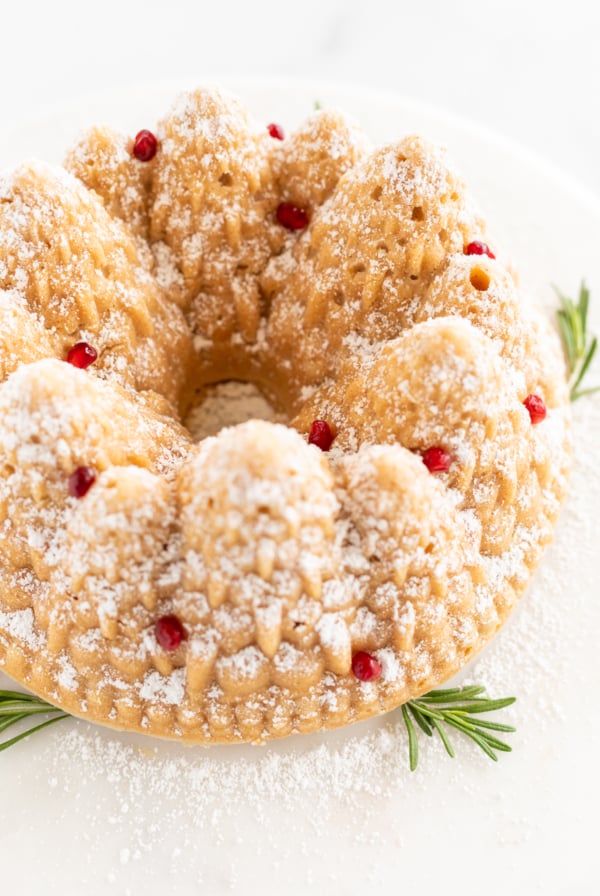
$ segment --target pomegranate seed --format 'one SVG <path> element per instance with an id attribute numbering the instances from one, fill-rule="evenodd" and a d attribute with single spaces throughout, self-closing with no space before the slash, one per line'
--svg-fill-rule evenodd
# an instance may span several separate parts
<path id="1" fill-rule="evenodd" d="M 471 242 L 464 247 L 464 255 L 486 255 L 494 260 L 496 255 L 492 252 L 487 244 L 481 241 L 476 240 Z"/>
<path id="2" fill-rule="evenodd" d="M 268 132 L 272 138 L 280 140 L 284 140 L 285 135 L 283 128 L 279 125 L 275 123 L 270 123 L 267 127 Z"/>
<path id="3" fill-rule="evenodd" d="M 79 342 L 72 347 L 69 351 L 66 359 L 68 363 L 79 369 L 85 369 L 95 362 L 98 356 L 97 350 L 87 342 Z"/>
<path id="4" fill-rule="evenodd" d="M 378 660 L 372 655 L 363 651 L 359 651 L 352 657 L 352 670 L 356 678 L 364 682 L 372 681 L 380 677 L 382 671 L 382 667 Z"/>
<path id="5" fill-rule="evenodd" d="M 444 449 L 438 446 L 427 449 L 422 456 L 423 462 L 427 468 L 431 473 L 438 472 L 446 472 L 452 464 L 452 456 Z"/>
<path id="6" fill-rule="evenodd" d="M 157 640 L 161 647 L 168 651 L 175 651 L 186 637 L 185 629 L 179 620 L 175 615 L 165 615 L 158 620 L 155 625 L 155 635 Z"/>
<path id="7" fill-rule="evenodd" d="M 328 423 L 322 420 L 315 420 L 311 425 L 308 438 L 308 443 L 317 446 L 323 451 L 329 451 L 335 437 Z"/>
<path id="8" fill-rule="evenodd" d="M 69 476 L 68 485 L 69 494 L 74 497 L 79 499 L 84 497 L 92 486 L 96 479 L 96 472 L 92 467 L 86 466 L 79 467 Z"/>
<path id="9" fill-rule="evenodd" d="M 155 135 L 148 130 L 144 129 L 137 133 L 134 141 L 133 150 L 133 154 L 138 161 L 147 162 L 151 160 L 155 157 L 158 147 L 158 141 Z"/>
<path id="10" fill-rule="evenodd" d="M 542 422 L 547 416 L 547 410 L 543 400 L 539 395 L 531 394 L 526 397 L 523 403 L 529 413 L 532 424 L 537 424 Z"/>
<path id="11" fill-rule="evenodd" d="M 276 214 L 278 222 L 283 226 L 290 230 L 299 230 L 303 229 L 308 225 L 309 219 L 308 213 L 303 209 L 286 202 L 281 202 L 277 209 Z"/>

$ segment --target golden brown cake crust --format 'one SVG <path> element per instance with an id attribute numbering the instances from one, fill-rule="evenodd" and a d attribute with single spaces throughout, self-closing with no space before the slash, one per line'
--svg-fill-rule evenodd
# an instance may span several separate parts
<path id="1" fill-rule="evenodd" d="M 568 399 L 557 338 L 521 293 L 504 258 L 464 254 L 469 241 L 487 239 L 484 224 L 442 152 L 417 136 L 372 151 L 358 128 L 333 111 L 319 112 L 285 142 L 254 124 L 237 99 L 207 87 L 181 97 L 158 129 L 159 149 L 150 163 L 134 159 L 131 140 L 105 128 L 94 128 L 68 154 L 65 170 L 29 163 L 0 178 L 0 667 L 26 686 L 75 715 L 119 728 L 200 743 L 253 741 L 340 726 L 390 709 L 446 681 L 493 636 L 525 589 L 551 534 L 566 487 L 570 456 Z M 255 382 L 288 416 L 290 427 L 253 419 L 196 444 L 178 421 L 195 388 L 230 377 Z M 96 347 L 99 360 L 85 371 L 64 363 L 67 351 L 80 340 Z M 156 622 L 175 615 L 186 635 L 172 650 L 157 641 Z M 372 653 L 382 670 L 376 681 L 360 681 L 351 670 L 356 651 Z M 327 454 L 306 441 L 312 423 L 326 419 L 336 438 Z M 92 467 L 96 479 L 83 498 L 69 494 L 69 476 L 80 467 Z M 288 231 L 277 216 L 282 202 L 303 210 L 309 226 Z M 421 455 L 440 446 L 452 457 L 447 470 L 430 474 Z M 534 427 L 523 400 L 539 394 L 549 411 L 545 420 Z"/>

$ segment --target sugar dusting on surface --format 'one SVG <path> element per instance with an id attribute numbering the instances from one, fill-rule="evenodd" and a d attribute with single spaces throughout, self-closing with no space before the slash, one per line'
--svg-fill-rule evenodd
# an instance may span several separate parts
<path id="1" fill-rule="evenodd" d="M 458 762 L 450 770 L 438 744 L 423 744 L 421 777 L 409 778 L 406 766 L 407 743 L 402 722 L 396 713 L 350 730 L 256 748 L 197 750 L 107 732 L 79 722 L 68 722 L 52 730 L 34 758 L 27 783 L 33 780 L 40 792 L 55 793 L 64 810 L 74 813 L 90 838 L 100 840 L 107 821 L 121 842 L 111 868 L 105 868 L 109 884 L 117 882 L 119 868 L 143 861 L 161 846 L 166 828 L 174 834 L 173 863 L 182 873 L 191 865 L 210 864 L 206 841 L 222 841 L 225 830 L 243 831 L 236 819 L 250 809 L 259 823 L 274 805 L 293 816 L 311 807 L 312 837 L 298 844 L 307 851 L 315 835 L 324 835 L 330 817 L 343 805 L 348 810 L 360 806 L 361 824 L 353 835 L 359 843 L 373 836 L 382 803 L 390 805 L 405 792 L 435 787 L 450 777 L 467 793 L 475 788 L 468 774 L 485 762 L 470 745 L 461 743 Z M 542 568 L 535 587 L 515 620 L 466 675 L 487 685 L 492 695 L 502 695 L 524 680 L 535 694 L 557 693 L 566 668 L 564 596 L 568 593 L 576 548 L 583 539 L 592 504 L 582 481 L 577 479 L 577 497 L 563 519 L 562 539 L 554 552 L 554 565 Z M 564 710 L 559 697 L 532 701 L 525 696 L 510 718 L 522 723 L 526 732 L 543 730 Z M 167 680 L 152 672 L 142 684 L 149 698 L 176 704 L 184 693 L 177 671 Z M 13 613 L 4 626 L 15 638 L 29 643 L 31 632 L 26 618 Z M 60 686 L 70 688 L 75 671 L 65 662 L 60 671 Z M 380 650 L 384 676 L 397 677 L 392 657 Z M 280 858 L 266 857 L 267 871 Z M 332 629 L 330 641 L 335 645 L 338 635 Z M 512 570 L 512 558 L 504 558 Z"/>
<path id="2" fill-rule="evenodd" d="M 332 817 L 336 818 L 337 834 L 376 852 L 378 821 L 383 811 L 402 815 L 401 804 L 417 792 L 427 805 L 433 793 L 450 787 L 465 800 L 474 798 L 488 762 L 470 742 L 453 737 L 458 758 L 451 763 L 438 743 L 420 737 L 420 769 L 412 776 L 407 769 L 407 737 L 398 711 L 348 729 L 305 738 L 297 737 L 260 747 L 192 748 L 110 732 L 79 721 L 67 721 L 37 737 L 24 788 L 49 793 L 65 812 L 74 812 L 86 834 L 86 849 L 92 855 L 106 826 L 120 845 L 104 870 L 108 884 L 117 884 L 126 866 L 135 865 L 141 875 L 167 836 L 171 851 L 171 873 L 174 886 L 191 872 L 212 867 L 209 843 L 222 844 L 225 836 L 240 844 L 248 834 L 249 817 L 264 825 L 275 813 L 283 813 L 283 825 L 301 832 L 293 847 L 301 851 L 328 834 Z M 579 552 L 592 550 L 594 538 L 588 523 L 600 494 L 600 483 L 591 449 L 585 450 L 590 433 L 600 433 L 600 404 L 589 401 L 576 409 L 575 443 L 578 447 L 571 496 L 561 517 L 557 538 L 526 597 L 499 637 L 457 680 L 485 685 L 491 696 L 517 695 L 517 705 L 503 712 L 503 720 L 517 725 L 517 734 L 508 736 L 518 753 L 501 758 L 499 767 L 488 766 L 491 774 L 511 784 L 511 765 L 518 760 L 534 762 L 544 735 L 563 731 L 569 692 L 581 685 L 572 659 L 585 634 L 590 609 L 579 599 L 586 588 L 574 588 Z M 515 842 L 526 842 L 536 828 L 528 818 L 513 819 Z M 512 806 L 499 795 L 493 809 L 499 818 L 512 819 Z M 276 870 L 286 854 L 270 855 L 266 841 L 265 873 Z M 233 856 L 225 875 L 235 879 L 236 865 Z M 310 805 L 310 824 L 304 825 L 302 815 Z M 353 812 L 360 812 L 360 826 L 353 823 Z"/>

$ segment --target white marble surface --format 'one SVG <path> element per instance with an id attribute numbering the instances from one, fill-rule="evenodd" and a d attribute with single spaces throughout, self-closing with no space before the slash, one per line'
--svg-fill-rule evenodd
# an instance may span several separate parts
<path id="1" fill-rule="evenodd" d="M 195 80 L 215 73 L 307 77 L 382 88 L 445 108 L 515 138 L 579 178 L 592 191 L 600 195 L 600 55 L 597 51 L 597 36 L 600 29 L 600 5 L 590 0 L 477 0 L 304 0 L 288 4 L 277 0 L 108 0 L 86 4 L 78 0 L 3 0 L 0 64 L 0 113 L 5 128 L 31 120 L 49 104 L 86 97 L 93 92 L 161 78 Z"/>

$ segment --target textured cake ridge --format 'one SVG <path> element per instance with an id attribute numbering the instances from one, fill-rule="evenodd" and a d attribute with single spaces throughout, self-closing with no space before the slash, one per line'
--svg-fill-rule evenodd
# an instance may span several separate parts
<path id="1" fill-rule="evenodd" d="M 488 239 L 484 223 L 442 151 L 416 135 L 373 151 L 359 128 L 334 111 L 319 111 L 284 141 L 254 123 L 238 100 L 209 86 L 182 96 L 157 129 L 157 154 L 140 162 L 130 139 L 104 127 L 92 128 L 68 154 L 64 170 L 30 162 L 0 176 L 0 663 L 10 676 L 71 713 L 111 726 L 199 743 L 252 741 L 334 727 L 386 711 L 446 681 L 495 634 L 523 592 L 551 537 L 565 489 L 570 460 L 568 398 L 558 341 L 542 316 L 523 295 L 501 251 L 468 254 L 469 243 Z M 255 383 L 290 424 L 250 420 L 196 443 L 181 422 L 201 387 L 230 378 Z M 352 657 L 360 650 L 374 655 L 382 673 L 370 682 L 353 674 Z M 93 347 L 96 357 L 86 369 L 64 360 L 80 342 Z M 314 421 L 326 421 L 334 443 L 327 452 L 309 434 Z M 535 426 L 523 400 L 534 394 L 543 400 L 548 416 Z"/>

